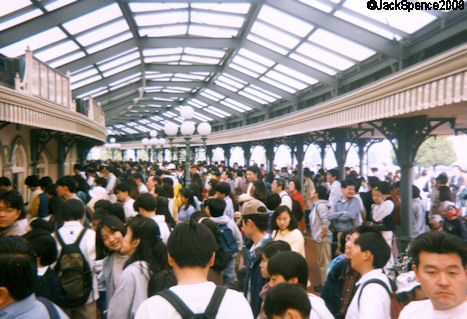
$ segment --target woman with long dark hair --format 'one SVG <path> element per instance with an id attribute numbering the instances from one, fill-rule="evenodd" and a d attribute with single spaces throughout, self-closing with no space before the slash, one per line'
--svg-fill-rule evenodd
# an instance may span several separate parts
<path id="1" fill-rule="evenodd" d="M 139 306 L 144 300 L 148 298 L 148 286 L 150 279 L 160 273 L 169 269 L 167 254 L 167 250 L 160 237 L 159 227 L 155 221 L 142 215 L 138 215 L 129 219 L 126 232 L 120 252 L 130 256 L 124 265 L 124 269 L 119 281 L 115 293 L 110 302 L 108 315 L 108 319 L 133 318 Z"/>
<path id="2" fill-rule="evenodd" d="M 102 283 L 105 288 L 106 294 L 106 303 L 104 309 L 106 309 L 115 292 L 121 275 L 123 270 L 123 266 L 129 257 L 121 252 L 123 245 L 123 240 L 126 233 L 126 228 L 123 222 L 118 218 L 114 216 L 104 214 L 97 225 L 96 232 L 96 260 L 103 260 L 103 264 L 101 273 L 99 276 L 99 282 Z M 104 210 L 102 208 L 95 211 L 97 212 Z"/>
<path id="3" fill-rule="evenodd" d="M 282 240 L 286 242 L 290 245 L 292 251 L 295 251 L 299 253 L 303 256 L 305 256 L 305 246 L 304 238 L 302 232 L 298 228 L 298 224 L 296 220 L 288 206 L 283 205 L 276 208 L 272 217 L 272 230 L 273 228 L 272 237 L 275 240 Z"/>
<path id="4" fill-rule="evenodd" d="M 184 188 L 180 191 L 180 200 L 182 204 L 179 208 L 178 212 L 177 221 L 182 222 L 187 222 L 192 214 L 196 211 L 196 204 L 194 200 L 192 192 L 188 189 Z"/>

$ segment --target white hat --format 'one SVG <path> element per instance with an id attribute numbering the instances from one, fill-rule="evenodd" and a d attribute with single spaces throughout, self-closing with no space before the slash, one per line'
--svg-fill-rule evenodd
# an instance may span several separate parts
<path id="1" fill-rule="evenodd" d="M 396 293 L 398 294 L 411 291 L 415 288 L 421 285 L 420 284 L 420 283 L 416 281 L 416 276 L 414 271 L 408 271 L 410 272 L 400 274 L 396 279 L 396 283 L 397 289 Z"/>
<path id="2" fill-rule="evenodd" d="M 430 223 L 439 223 L 443 221 L 442 215 L 441 217 L 439 214 L 434 214 L 430 217 L 429 222 Z"/>
<path id="3" fill-rule="evenodd" d="M 170 170 L 175 170 L 176 169 L 175 164 L 171 163 L 170 162 L 167 166 L 167 169 Z"/>

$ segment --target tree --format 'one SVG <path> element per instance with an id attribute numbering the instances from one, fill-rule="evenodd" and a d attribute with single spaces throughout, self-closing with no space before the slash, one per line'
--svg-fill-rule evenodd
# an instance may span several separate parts
<path id="1" fill-rule="evenodd" d="M 424 167 L 432 166 L 434 168 L 438 165 L 444 165 L 449 166 L 457 160 L 457 157 L 453 147 L 452 141 L 447 137 L 431 137 L 426 140 L 423 143 L 420 147 L 416 155 L 416 165 Z"/>

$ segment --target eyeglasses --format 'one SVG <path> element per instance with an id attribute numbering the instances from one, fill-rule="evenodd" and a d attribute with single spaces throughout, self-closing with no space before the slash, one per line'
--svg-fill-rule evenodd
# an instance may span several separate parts
<path id="1" fill-rule="evenodd" d="M 12 213 L 16 212 L 16 208 L 12 208 L 2 207 L 0 205 L 0 212 L 3 212 Z"/>

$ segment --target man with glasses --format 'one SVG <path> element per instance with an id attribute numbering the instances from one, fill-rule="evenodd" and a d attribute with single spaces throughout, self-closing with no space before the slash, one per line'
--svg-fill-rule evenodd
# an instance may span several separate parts
<path id="1" fill-rule="evenodd" d="M 342 234 L 354 228 L 357 224 L 360 212 L 360 204 L 358 199 L 354 200 L 355 192 L 355 184 L 349 180 L 344 180 L 341 185 L 341 191 L 342 197 L 333 204 L 332 205 L 331 198 L 329 198 L 331 209 L 327 216 L 328 220 L 331 220 L 333 227 L 335 228 L 333 234 L 333 244 L 332 248 L 336 253 L 336 256 L 341 249 L 340 244 Z"/>

